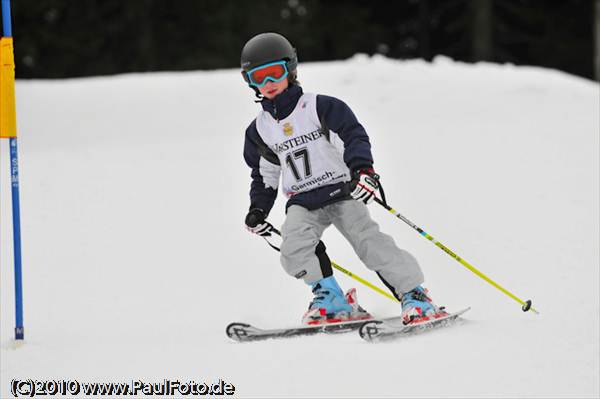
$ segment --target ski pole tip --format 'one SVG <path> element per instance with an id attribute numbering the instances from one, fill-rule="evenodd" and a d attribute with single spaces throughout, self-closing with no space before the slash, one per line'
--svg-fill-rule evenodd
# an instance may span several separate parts
<path id="1" fill-rule="evenodd" d="M 532 307 L 532 300 L 526 300 L 522 307 L 523 312 L 526 312 L 531 311 L 539 315 L 539 313 L 536 309 Z"/>

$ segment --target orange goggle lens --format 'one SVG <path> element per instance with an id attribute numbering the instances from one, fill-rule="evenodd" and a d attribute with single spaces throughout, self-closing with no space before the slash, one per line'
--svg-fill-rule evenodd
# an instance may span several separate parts
<path id="1" fill-rule="evenodd" d="M 288 74 L 287 68 L 284 61 L 282 61 L 261 66 L 253 69 L 248 72 L 249 84 L 260 87 L 264 86 L 269 79 L 274 82 L 278 82 L 284 79 Z"/>

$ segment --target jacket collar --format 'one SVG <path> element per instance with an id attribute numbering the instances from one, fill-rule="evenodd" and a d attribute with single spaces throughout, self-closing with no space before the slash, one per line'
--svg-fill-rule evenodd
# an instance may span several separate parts
<path id="1" fill-rule="evenodd" d="M 273 116 L 277 120 L 283 119 L 290 115 L 295 108 L 299 100 L 303 93 L 303 91 L 301 87 L 297 85 L 290 85 L 288 88 L 273 99 L 263 98 L 261 102 L 262 108 Z"/>

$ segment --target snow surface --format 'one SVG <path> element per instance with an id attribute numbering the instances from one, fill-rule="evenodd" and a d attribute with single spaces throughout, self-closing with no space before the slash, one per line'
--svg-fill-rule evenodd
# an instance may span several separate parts
<path id="1" fill-rule="evenodd" d="M 0 198 L 2 207 L 0 397 L 10 397 L 9 383 L 13 378 L 76 379 L 83 381 L 160 381 L 164 378 L 210 382 L 221 378 L 235 385 L 237 397 L 596 397 L 600 396 L 599 201 L 599 84 L 551 70 L 490 64 L 467 65 L 439 57 L 432 63 L 359 56 L 346 61 L 302 64 L 298 73 L 305 90 L 338 96 L 351 106 L 371 136 L 374 158 L 392 206 L 522 299 L 532 298 L 541 315 L 521 312 L 518 304 L 484 282 L 374 203 L 370 213 L 399 245 L 413 252 L 421 262 L 434 301 L 455 310 L 472 305 L 462 325 L 384 344 L 368 344 L 354 334 L 240 344 L 230 341 L 223 332 L 230 321 L 246 321 L 265 328 L 296 325 L 311 298 L 308 287 L 283 273 L 276 253 L 242 227 L 248 204 L 249 171 L 242 158 L 244 129 L 260 109 L 235 69 L 204 72 L 139 74 L 84 79 L 17 82 L 17 96 L 22 214 L 26 344 L 13 346 L 14 304 L 7 139 L 2 141 Z M 323 236 L 333 260 L 379 286 L 378 278 L 363 266 L 339 233 L 332 228 Z M 363 286 L 358 286 L 361 304 L 376 315 L 389 316 L 401 311 L 395 303 Z M 284 199 L 279 197 L 270 221 L 282 224 Z M 357 283 L 339 274 L 340 284 L 347 289 Z"/>

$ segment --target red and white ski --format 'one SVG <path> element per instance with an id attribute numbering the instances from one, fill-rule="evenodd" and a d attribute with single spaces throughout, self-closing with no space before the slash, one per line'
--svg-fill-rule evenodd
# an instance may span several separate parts
<path id="1" fill-rule="evenodd" d="M 318 334 L 323 333 L 342 333 L 356 331 L 365 321 L 374 320 L 371 315 L 358 305 L 356 288 L 352 288 L 346 294 L 346 300 L 352 307 L 351 315 L 344 317 L 327 317 L 323 309 L 315 309 L 306 313 L 303 318 L 306 324 L 297 327 L 274 329 L 261 329 L 245 323 L 232 323 L 227 326 L 226 331 L 227 336 L 234 340 L 241 342 L 256 341 L 277 338 L 285 338 Z"/>
<path id="2" fill-rule="evenodd" d="M 398 318 L 375 320 L 371 320 L 361 324 L 359 328 L 359 335 L 365 340 L 371 342 L 382 341 L 409 335 L 418 332 L 431 329 L 448 326 L 454 323 L 459 317 L 470 309 L 470 307 L 453 313 L 444 312 L 433 316 L 426 317 L 408 324 L 403 324 L 402 320 Z"/>
<path id="3" fill-rule="evenodd" d="M 362 324 L 370 320 L 354 320 L 314 325 L 307 325 L 289 328 L 269 329 L 261 329 L 248 324 L 235 322 L 228 325 L 226 329 L 227 336 L 232 339 L 239 342 L 244 342 L 257 341 L 271 339 L 287 338 L 312 335 L 325 333 L 332 334 L 346 333 L 358 330 Z"/>

